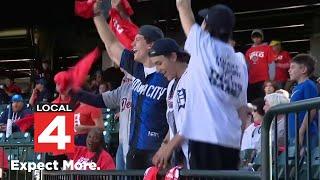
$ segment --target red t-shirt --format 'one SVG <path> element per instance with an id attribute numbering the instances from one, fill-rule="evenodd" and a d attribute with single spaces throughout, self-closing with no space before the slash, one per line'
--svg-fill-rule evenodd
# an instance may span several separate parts
<path id="1" fill-rule="evenodd" d="M 96 153 L 95 152 L 91 152 L 86 148 L 88 147 L 80 146 L 76 146 L 73 154 L 68 154 L 69 159 L 74 160 L 74 163 L 80 162 L 83 163 L 87 163 L 92 162 L 92 160 L 94 157 Z M 115 164 L 112 158 L 109 153 L 104 150 L 103 149 L 96 161 L 97 167 L 100 167 L 100 170 L 114 170 L 115 168 Z M 87 170 L 89 169 L 85 169 L 83 170 Z"/>
<path id="2" fill-rule="evenodd" d="M 74 114 L 75 126 L 78 125 L 83 125 L 94 126 L 95 124 L 94 119 L 100 118 L 102 116 L 102 112 L 101 109 L 85 104 L 80 104 L 80 106 L 75 110 Z M 76 134 L 78 134 L 77 132 Z"/>
<path id="3" fill-rule="evenodd" d="M 289 76 L 289 75 L 288 71 L 291 59 L 289 52 L 285 51 L 281 51 L 278 55 L 274 55 L 273 61 L 274 60 L 276 64 L 276 70 L 275 81 L 280 82 L 286 82 L 288 80 Z"/>
<path id="4" fill-rule="evenodd" d="M 7 91 L 10 93 L 21 93 L 21 88 L 18 86 L 14 84 L 12 84 L 7 87 Z"/>
<path id="5" fill-rule="evenodd" d="M 1 149 L 0 147 L 0 168 L 6 170 L 8 170 L 8 158 L 7 160 L 8 156 L 2 147 Z"/>
<path id="6" fill-rule="evenodd" d="M 246 61 L 248 62 L 249 66 L 249 83 L 251 84 L 259 82 L 268 80 L 269 78 L 269 70 L 268 65 L 273 61 L 269 58 L 270 54 L 270 47 L 267 45 L 260 45 L 258 46 L 254 46 L 247 50 L 246 55 Z"/>

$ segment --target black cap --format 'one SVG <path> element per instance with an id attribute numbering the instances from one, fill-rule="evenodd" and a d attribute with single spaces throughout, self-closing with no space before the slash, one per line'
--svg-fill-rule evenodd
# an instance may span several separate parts
<path id="1" fill-rule="evenodd" d="M 46 80 L 43 78 L 39 78 L 41 79 L 36 79 L 35 82 L 36 84 L 40 84 L 45 85 L 46 84 Z"/>
<path id="2" fill-rule="evenodd" d="M 161 29 L 155 26 L 151 25 L 144 25 L 140 27 L 139 30 L 138 34 L 142 35 L 146 38 L 150 39 L 151 41 L 155 41 L 159 39 L 164 38 L 164 35 Z"/>
<path id="3" fill-rule="evenodd" d="M 224 5 L 220 4 L 212 6 L 208 9 L 203 9 L 198 12 L 198 15 L 204 18 L 207 25 L 218 31 L 215 31 L 221 33 L 219 34 L 224 34 L 231 33 L 235 23 L 235 17 L 233 11 L 228 7 Z"/>
<path id="4" fill-rule="evenodd" d="M 176 41 L 170 38 L 163 38 L 154 42 L 153 46 L 152 47 L 149 52 L 149 56 L 152 57 L 163 55 L 166 55 L 174 52 L 178 54 L 188 54 L 181 48 L 179 46 Z"/>

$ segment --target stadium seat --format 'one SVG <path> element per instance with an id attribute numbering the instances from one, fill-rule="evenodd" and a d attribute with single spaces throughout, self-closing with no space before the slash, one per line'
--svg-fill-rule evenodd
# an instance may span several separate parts
<path id="1" fill-rule="evenodd" d="M 21 158 L 19 158 L 22 153 L 18 148 L 5 148 L 5 150 L 8 156 L 8 161 L 13 160 L 17 160 Z"/>
<path id="2" fill-rule="evenodd" d="M 44 157 L 44 154 L 36 153 L 35 153 L 33 148 L 27 148 L 25 149 L 24 150 L 23 157 L 21 159 L 25 162 L 41 162 Z"/>
<path id="3" fill-rule="evenodd" d="M 260 152 L 258 153 L 257 153 L 253 161 L 253 167 L 255 171 L 259 171 L 260 168 L 262 164 L 262 159 L 261 161 L 262 156 L 261 158 L 261 152 Z"/>
<path id="4" fill-rule="evenodd" d="M 6 139 L 5 134 L 4 132 L 0 132 L 0 143 L 4 143 Z"/>
<path id="5" fill-rule="evenodd" d="M 8 106 L 8 104 L 4 104 L 0 105 L 0 112 L 2 111 L 6 111 L 5 110 Z"/>
<path id="6" fill-rule="evenodd" d="M 284 178 L 285 172 L 285 165 L 286 161 L 285 156 L 285 152 L 282 152 L 278 157 L 277 159 L 278 163 L 278 177 L 280 178 Z M 288 161 L 289 171 L 290 173 L 291 169 L 294 165 L 295 149 L 295 147 L 293 146 L 289 146 L 288 149 Z"/>
<path id="7" fill-rule="evenodd" d="M 252 163 L 254 158 L 256 154 L 256 150 L 254 149 L 247 149 L 240 152 L 240 159 L 241 163 L 240 167 L 245 168 L 243 167 L 247 167 L 249 163 Z"/>
<path id="8" fill-rule="evenodd" d="M 103 131 L 104 139 L 105 143 L 108 144 L 110 143 L 111 137 L 110 133 L 106 132 L 108 131 Z"/>
<path id="9" fill-rule="evenodd" d="M 312 168 L 313 178 L 316 178 L 314 179 L 319 178 L 320 180 L 320 146 L 316 148 L 312 151 L 311 157 L 312 161 L 311 164 Z"/>
<path id="10" fill-rule="evenodd" d="M 103 108 L 102 111 L 103 114 L 106 114 L 110 112 L 112 110 L 108 108 Z"/>
<path id="11" fill-rule="evenodd" d="M 25 143 L 30 143 L 32 138 L 31 137 L 30 133 L 15 132 L 13 133 L 12 133 L 10 137 L 6 140 L 8 140 L 8 143 L 15 143 L 13 144 L 18 143 L 16 144 Z"/>

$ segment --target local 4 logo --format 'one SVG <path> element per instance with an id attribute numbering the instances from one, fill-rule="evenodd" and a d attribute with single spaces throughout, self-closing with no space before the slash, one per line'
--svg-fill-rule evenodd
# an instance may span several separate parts
<path id="1" fill-rule="evenodd" d="M 35 138 L 34 142 L 35 146 L 35 152 L 51 152 L 55 154 L 69 153 L 74 151 L 74 114 L 69 106 L 70 105 L 56 104 L 47 104 L 43 105 L 36 105 L 36 111 L 34 117 Z"/>

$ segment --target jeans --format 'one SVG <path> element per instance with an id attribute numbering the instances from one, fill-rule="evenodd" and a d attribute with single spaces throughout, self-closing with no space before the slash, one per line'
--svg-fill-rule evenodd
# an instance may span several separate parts
<path id="1" fill-rule="evenodd" d="M 120 142 L 119 144 L 116 155 L 116 169 L 119 170 L 123 170 L 127 169 L 124 167 L 126 167 L 124 158 L 125 158 L 123 154 L 123 146 Z"/>

